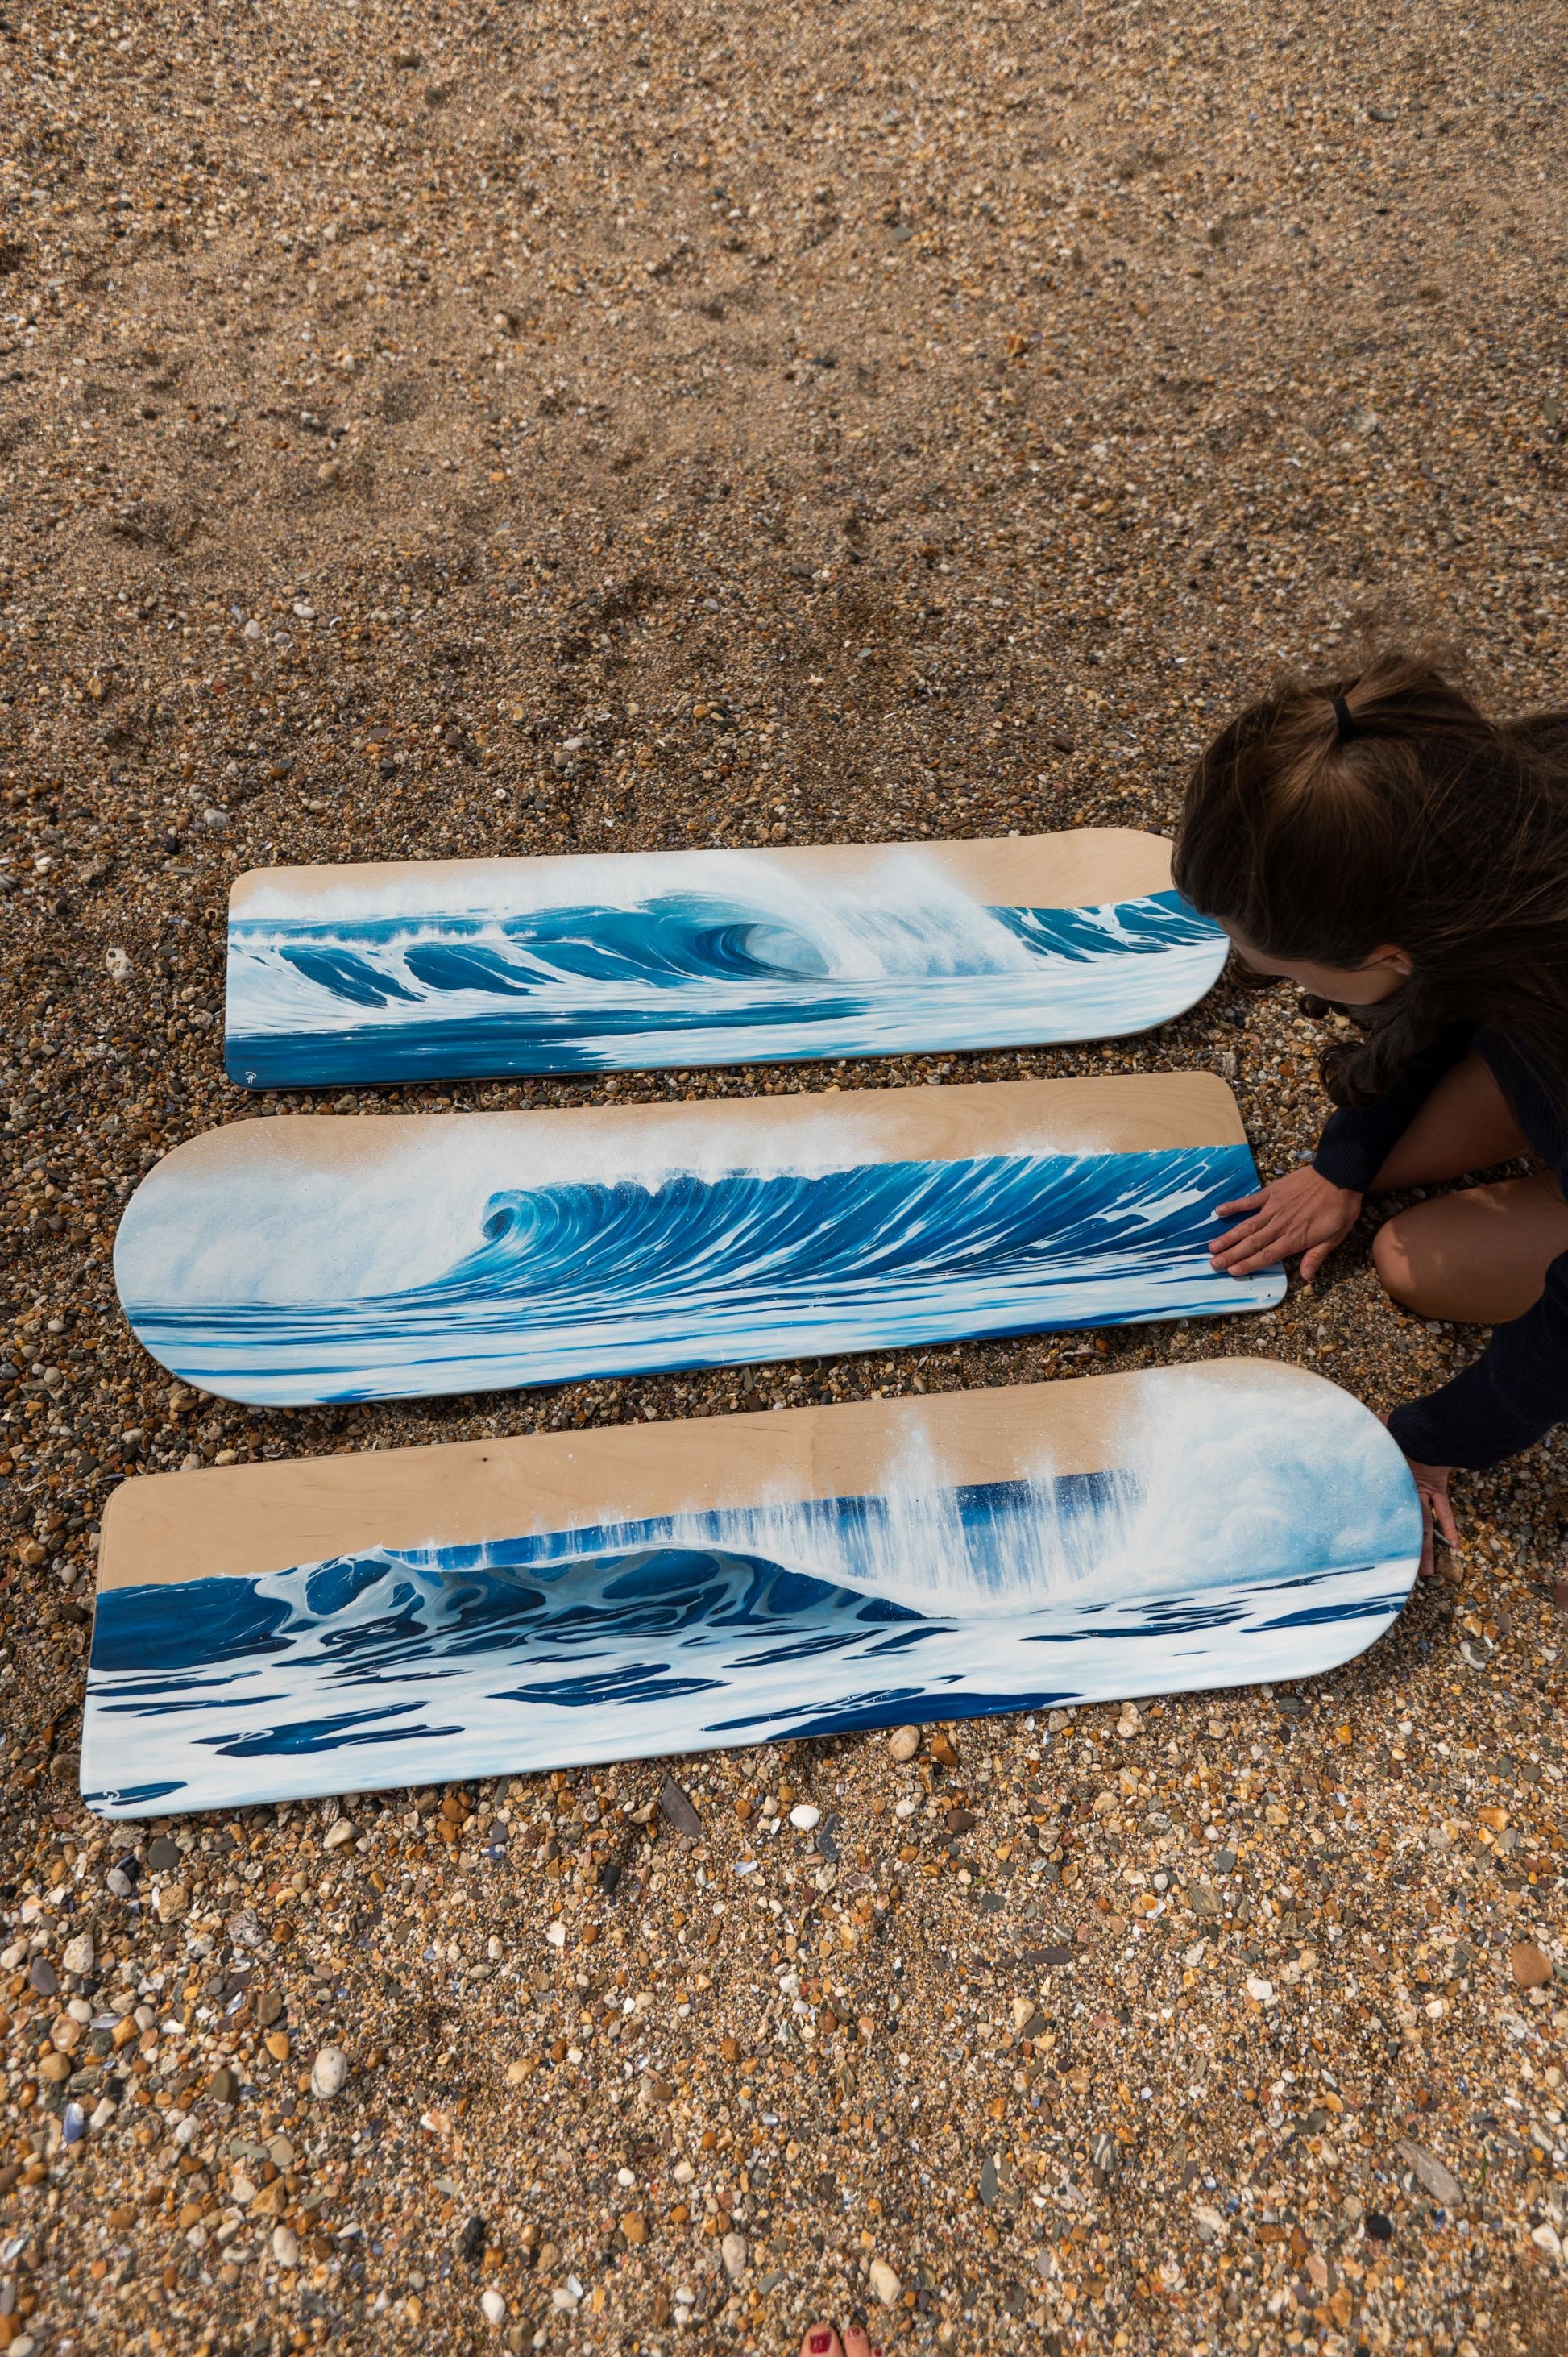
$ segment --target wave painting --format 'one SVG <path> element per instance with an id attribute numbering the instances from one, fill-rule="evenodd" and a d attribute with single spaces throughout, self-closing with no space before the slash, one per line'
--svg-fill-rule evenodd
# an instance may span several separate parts
<path id="1" fill-rule="evenodd" d="M 353 1171 L 296 1189 L 270 1163 L 259 1177 L 233 1168 L 207 1187 L 164 1169 L 132 1200 L 116 1243 L 116 1274 L 125 1311 L 142 1344 L 180 1378 L 222 1396 L 269 1405 L 455 1394 L 680 1367 L 743 1363 L 978 1336 L 1233 1312 L 1272 1306 L 1284 1291 L 1282 1271 L 1235 1280 L 1208 1265 L 1219 1205 L 1256 1189 L 1256 1168 L 1244 1144 L 1124 1153 L 1014 1153 L 799 1170 L 665 1170 L 494 1189 L 476 1182 L 479 1139 L 459 1121 L 441 1125 L 429 1150 L 357 1195 Z"/>
<path id="2" fill-rule="evenodd" d="M 1218 977 L 1228 950 L 1223 934 L 1170 890 L 1094 906 L 1049 909 L 984 906 L 918 855 L 901 858 L 880 891 L 854 893 L 734 858 L 726 889 L 713 888 L 714 855 L 701 855 L 703 883 L 631 899 L 496 912 L 386 909 L 398 888 L 378 889 L 376 911 L 306 917 L 263 893 L 230 922 L 225 1060 L 232 1082 L 257 1089 L 686 1066 L 1049 1043 L 1120 1036 L 1165 1022 L 1199 999 Z M 584 860 L 608 880 L 616 860 Z M 683 864 L 676 855 L 658 861 L 664 877 Z"/>
<path id="3" fill-rule="evenodd" d="M 1285 1414 L 1269 1383 L 1251 1390 L 1182 1369 L 1149 1381 L 1149 1409 L 1110 1469 L 945 1487 L 922 1446 L 906 1447 L 875 1493 L 607 1522 L 460 1547 L 373 1548 L 267 1575 L 108 1588 L 98 1600 L 82 1746 L 82 1792 L 96 1810 L 131 1816 L 736 1746 L 897 1724 L 1315 1674 L 1366 1649 L 1403 1608 L 1420 1555 L 1420 1508 L 1399 1450 L 1366 1409 L 1326 1383 L 1294 1383 Z"/>

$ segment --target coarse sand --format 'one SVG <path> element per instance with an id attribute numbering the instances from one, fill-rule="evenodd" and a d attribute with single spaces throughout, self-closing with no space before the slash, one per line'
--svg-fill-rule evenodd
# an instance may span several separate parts
<path id="1" fill-rule="evenodd" d="M 1552 9 L 1058 6 L 403 6 L 379 0 L 85 8 L 13 0 L 0 29 L 0 763 L 5 863 L 4 1848 L 0 1855 L 0 2346 L 13 2357 L 394 2350 L 786 2351 L 812 2316 L 867 2314 L 882 2348 L 1559 2357 L 1566 2346 L 1559 1611 L 1568 1473 L 1556 1440 L 1457 1490 L 1464 1544 L 1369 1656 L 1321 1684 L 923 1731 L 701 1758 L 652 1765 L 111 1829 L 80 1807 L 75 1760 L 99 1512 L 130 1470 L 1012 1380 L 1251 1351 L 1308 1363 L 1383 1410 L 1467 1361 L 1485 1337 L 1409 1320 L 1376 1287 L 1363 1225 L 1313 1292 L 1244 1327 L 1149 1329 L 409 1405 L 262 1415 L 171 1388 L 118 1318 L 108 1258 L 119 1205 L 160 1152 L 259 1108 L 220 1077 L 224 894 L 234 873 L 274 861 L 1005 834 L 1108 821 L 1168 829 L 1194 749 L 1283 664 L 1350 673 L 1369 633 L 1455 641 L 1498 709 L 1562 696 L 1563 35 Z M 621 1100 L 1204 1064 L 1232 1080 L 1265 1171 L 1310 1150 L 1321 1030 L 1283 989 L 1247 998 L 1228 982 L 1187 1018 L 1114 1049 L 622 1079 Z M 345 1110 L 594 1102 L 578 1081 L 348 1095 Z"/>

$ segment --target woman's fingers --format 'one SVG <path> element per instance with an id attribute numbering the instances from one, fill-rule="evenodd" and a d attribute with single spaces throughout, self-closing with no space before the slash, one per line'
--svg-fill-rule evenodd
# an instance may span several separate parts
<path id="1" fill-rule="evenodd" d="M 1210 1244 L 1211 1265 L 1236 1275 L 1248 1275 L 1280 1259 L 1302 1255 L 1301 1274 L 1308 1282 L 1353 1225 L 1361 1199 L 1331 1184 L 1305 1167 L 1263 1187 L 1256 1194 L 1220 1205 L 1217 1218 L 1239 1217 L 1240 1222 Z"/>
<path id="2" fill-rule="evenodd" d="M 1217 1209 L 1215 1216 L 1220 1219 L 1251 1211 L 1264 1203 L 1267 1199 L 1266 1190 L 1261 1190 L 1250 1197 L 1221 1204 Z"/>
<path id="3" fill-rule="evenodd" d="M 1243 1273 L 1256 1266 L 1266 1265 L 1298 1247 L 1292 1238 L 1289 1223 L 1277 1217 L 1264 1216 L 1242 1224 L 1214 1243 L 1210 1249 L 1211 1263 L 1221 1270 Z"/>
<path id="4" fill-rule="evenodd" d="M 1211 1263 L 1217 1267 L 1237 1270 L 1301 1254 L 1301 1275 L 1307 1282 L 1343 1239 L 1342 1233 L 1323 1237 L 1285 1213 L 1265 1211 L 1216 1239 L 1210 1247 Z"/>
<path id="5" fill-rule="evenodd" d="M 1242 1220 L 1213 1241 L 1212 1250 L 1233 1250 L 1264 1235 L 1273 1237 L 1287 1233 L 1292 1224 L 1286 1216 L 1270 1207 Z"/>
<path id="6" fill-rule="evenodd" d="M 1419 1576 L 1430 1578 L 1434 1572 L 1434 1537 L 1440 1535 L 1448 1546 L 1458 1547 L 1459 1536 L 1448 1491 L 1449 1468 L 1430 1466 L 1407 1458 L 1407 1464 L 1416 1485 L 1423 1520 L 1423 1536 Z"/>
<path id="7" fill-rule="evenodd" d="M 1239 1279 L 1278 1265 L 1283 1254 L 1277 1247 L 1264 1244 L 1245 1254 L 1236 1255 L 1214 1264 L 1215 1273 Z"/>
<path id="8" fill-rule="evenodd" d="M 1313 1241 L 1301 1261 L 1301 1274 L 1304 1281 L 1309 1281 L 1323 1265 L 1343 1243 L 1355 1223 L 1353 1220 L 1336 1225 L 1332 1232 Z"/>
<path id="9" fill-rule="evenodd" d="M 1459 1537 L 1444 1475 L 1425 1492 L 1430 1501 L 1431 1510 L 1437 1530 L 1450 1547 L 1458 1548 Z"/>
<path id="10" fill-rule="evenodd" d="M 1217 1265 L 1223 1265 L 1234 1259 L 1252 1246 L 1265 1231 L 1261 1222 L 1254 1222 L 1235 1229 L 1214 1240 L 1209 1248 L 1211 1260 Z"/>

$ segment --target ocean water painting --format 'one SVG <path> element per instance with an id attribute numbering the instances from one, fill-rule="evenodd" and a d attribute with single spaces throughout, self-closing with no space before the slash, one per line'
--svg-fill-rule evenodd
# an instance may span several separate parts
<path id="1" fill-rule="evenodd" d="M 371 1121 L 280 1120 L 239 1124 L 165 1159 L 129 1204 L 116 1242 L 115 1270 L 125 1313 L 144 1347 L 181 1379 L 223 1396 L 267 1405 L 457 1394 L 617 1374 L 1262 1308 L 1282 1297 L 1283 1272 L 1236 1280 L 1209 1267 L 1219 1204 L 1253 1190 L 1258 1174 L 1246 1144 L 1230 1140 L 1111 1150 L 1053 1141 L 1061 1122 L 1017 1114 L 962 1152 L 962 1101 L 1029 1094 L 1029 1084 L 790 1100 L 791 1114 L 742 1130 L 720 1106 L 653 1121 L 585 1113 Z M 895 1097 L 934 1099 L 944 1138 L 940 1152 L 899 1150 L 874 1130 Z M 1157 1082 L 1131 1082 L 1131 1102 L 1163 1103 Z"/>
<path id="2" fill-rule="evenodd" d="M 225 1058 L 230 1078 L 245 1088 L 272 1089 L 961 1049 L 1114 1037 L 1165 1022 L 1208 992 L 1227 956 L 1225 937 L 1168 888 L 1168 847 L 1153 838 L 1108 833 L 1112 846 L 1091 864 L 1076 836 L 835 854 L 710 851 L 263 873 L 240 879 L 231 902 Z M 1015 902 L 1015 891 L 1051 888 L 1055 887 L 1104 892 L 1089 902 Z M 1059 840 L 1076 847 L 1053 863 L 1039 848 Z M 1119 868 L 1137 888 L 1116 888 Z"/>
<path id="3" fill-rule="evenodd" d="M 703 1502 L 700 1469 L 690 1508 L 648 1514 L 585 1505 L 580 1519 L 455 1543 L 372 1544 L 373 1504 L 359 1509 L 365 1540 L 325 1560 L 235 1575 L 165 1578 L 157 1550 L 106 1536 L 82 1742 L 82 1794 L 96 1810 L 130 1816 L 736 1746 L 897 1724 L 1311 1675 L 1364 1651 L 1402 1609 L 1420 1556 L 1420 1509 L 1404 1458 L 1371 1414 L 1325 1381 L 1266 1362 L 1225 1362 L 1003 1394 L 1014 1421 L 961 1481 L 944 1462 L 943 1421 L 965 1395 L 888 1405 L 885 1434 L 852 1492 L 800 1495 L 798 1476 L 767 1473 L 768 1427 L 862 1416 L 858 1408 L 718 1419 L 706 1427 L 715 1464 L 733 1443 L 755 1474 L 755 1501 Z M 1057 1394 L 1079 1426 L 1064 1448 L 1051 1428 Z M 162 1477 L 188 1496 L 218 1475 Z M 272 1490 L 308 1465 L 262 1467 Z M 594 1450 L 603 1433 L 576 1444 L 590 1489 Z M 1095 1393 L 1119 1397 L 1096 1435 Z M 500 1449 L 560 1451 L 555 1441 L 521 1440 Z"/>

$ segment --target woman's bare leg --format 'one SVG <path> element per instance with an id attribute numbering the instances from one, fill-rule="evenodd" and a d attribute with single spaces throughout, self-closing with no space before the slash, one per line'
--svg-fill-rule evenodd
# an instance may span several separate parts
<path id="1" fill-rule="evenodd" d="M 1386 1222 L 1374 1237 L 1372 1255 L 1378 1275 L 1392 1297 L 1421 1316 L 1466 1323 L 1497 1324 L 1520 1317 L 1541 1297 L 1550 1264 L 1568 1249 L 1568 1208 L 1550 1174 L 1540 1172 L 1520 1179 L 1472 1188 L 1414 1206 Z"/>
<path id="2" fill-rule="evenodd" d="M 1531 1150 L 1495 1078 L 1478 1053 L 1473 1050 L 1437 1084 L 1373 1178 L 1369 1192 L 1389 1191 L 1455 1178 L 1525 1155 Z"/>
<path id="3" fill-rule="evenodd" d="M 1417 1314 L 1460 1322 L 1494 1324 L 1522 1315 L 1541 1295 L 1551 1262 L 1568 1248 L 1568 1208 L 1551 1176 L 1540 1172 L 1524 1178 L 1480 1186 L 1412 1207 L 1380 1226 L 1371 1249 L 1375 1268 L 1391 1297 Z M 1529 1144 L 1495 1079 L 1474 1050 L 1438 1084 L 1375 1176 L 1369 1193 L 1442 1182 L 1530 1152 Z"/>

